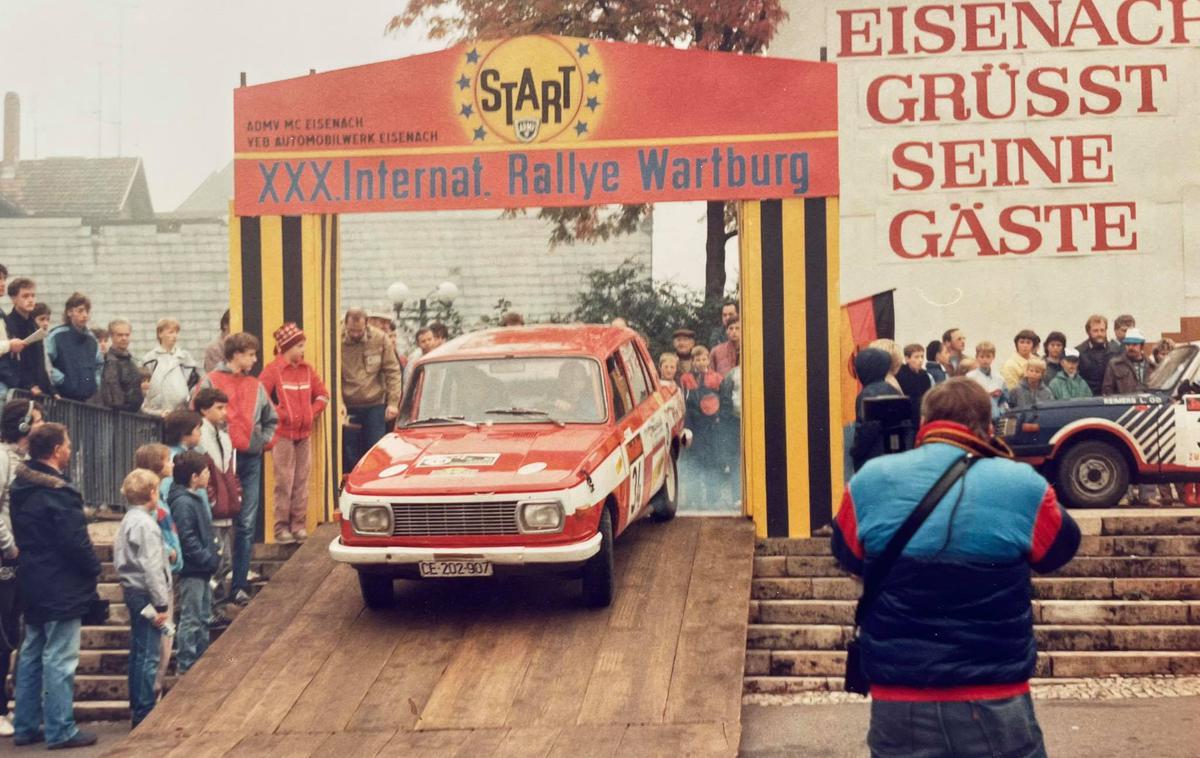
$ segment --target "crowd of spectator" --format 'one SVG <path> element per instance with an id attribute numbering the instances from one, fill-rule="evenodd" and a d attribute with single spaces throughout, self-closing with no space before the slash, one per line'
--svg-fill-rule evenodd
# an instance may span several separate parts
<path id="1" fill-rule="evenodd" d="M 73 718 L 74 675 L 79 658 L 82 625 L 106 623 L 110 609 L 96 591 L 101 567 L 88 533 L 83 498 L 68 474 L 73 451 L 69 428 L 47 421 L 43 401 L 73 401 L 162 417 L 163 440 L 138 448 L 121 490 L 128 504 L 114 543 L 113 557 L 130 619 L 129 693 L 134 726 L 147 716 L 161 695 L 171 653 L 183 674 L 205 653 L 211 628 L 228 622 L 227 605 L 248 603 L 255 575 L 249 568 L 261 498 L 263 453 L 274 447 L 274 538 L 281 543 L 305 541 L 311 431 L 330 400 L 320 376 L 304 359 L 306 336 L 294 323 L 283 324 L 273 333 L 277 355 L 256 377 L 260 348 L 256 335 L 230 332 L 228 311 L 221 319 L 220 332 L 198 364 L 178 343 L 181 324 L 171 317 L 158 320 L 154 348 L 136 360 L 131 353 L 132 329 L 129 320 L 115 319 L 104 329 L 90 329 L 91 300 L 76 292 L 65 301 L 61 325 L 51 326 L 51 308 L 38 301 L 35 281 L 13 277 L 0 265 L 0 289 L 12 298 L 12 313 L 0 313 L 0 396 L 10 398 L 0 408 L 0 693 L 0 737 L 13 737 L 16 746 L 45 742 L 51 749 L 95 744 L 97 735 L 78 729 Z M 13 651 L 18 651 L 14 685 L 15 713 L 8 714 L 7 678 Z"/>
<path id="2" fill-rule="evenodd" d="M 874 397 L 905 396 L 911 401 L 911 426 L 914 430 L 920 423 L 921 402 L 926 392 L 951 377 L 964 376 L 980 384 L 990 397 L 993 421 L 1008 411 L 1029 408 L 1046 401 L 1099 396 L 1124 395 L 1146 390 L 1152 374 L 1176 346 L 1172 340 L 1164 338 L 1148 349 L 1147 340 L 1131 314 L 1119 315 L 1113 322 L 1113 339 L 1108 338 L 1108 318 L 1094 313 L 1084 323 L 1086 338 L 1074 347 L 1068 347 L 1068 337 L 1061 331 L 1050 331 L 1044 341 L 1035 330 L 1022 329 L 1013 336 L 1013 351 L 997 371 L 994 366 L 998 348 L 988 340 L 976 343 L 973 358 L 967 355 L 967 340 L 961 329 L 951 328 L 925 345 L 914 343 L 901 348 L 892 339 L 878 339 L 856 355 L 855 368 L 863 389 L 856 403 L 855 437 L 850 451 L 855 468 L 882 451 L 883 440 L 875 424 L 865 419 L 862 401 Z M 1200 505 L 1200 498 L 1195 485 L 1179 485 L 1177 493 L 1172 485 L 1138 485 L 1130 489 L 1128 504 L 1158 505 L 1165 500 L 1180 500 L 1189 505 Z"/>

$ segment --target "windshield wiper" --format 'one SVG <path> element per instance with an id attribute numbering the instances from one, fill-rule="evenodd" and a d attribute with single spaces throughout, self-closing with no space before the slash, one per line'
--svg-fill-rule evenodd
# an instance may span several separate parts
<path id="1" fill-rule="evenodd" d="M 486 410 L 486 414 L 522 416 L 541 416 L 560 427 L 565 427 L 565 423 L 555 418 L 549 412 L 539 409 L 511 407 L 513 408 L 498 408 Z"/>
<path id="2" fill-rule="evenodd" d="M 407 427 L 428 424 L 440 424 L 449 423 L 465 425 L 474 428 L 478 428 L 479 424 L 467 420 L 461 415 L 455 416 L 434 416 L 418 419 L 406 423 L 402 426 Z"/>

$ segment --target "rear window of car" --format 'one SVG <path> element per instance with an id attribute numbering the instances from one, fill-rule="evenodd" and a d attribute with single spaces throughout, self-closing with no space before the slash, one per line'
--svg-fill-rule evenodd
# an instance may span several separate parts
<path id="1" fill-rule="evenodd" d="M 547 418 L 568 423 L 599 423 L 606 420 L 607 414 L 599 365 L 595 360 L 577 357 L 547 357 L 529 358 L 508 357 L 504 358 L 433 362 L 423 365 L 419 395 L 413 400 L 416 408 L 409 421 L 439 417 L 460 418 L 477 423 L 536 422 Z"/>

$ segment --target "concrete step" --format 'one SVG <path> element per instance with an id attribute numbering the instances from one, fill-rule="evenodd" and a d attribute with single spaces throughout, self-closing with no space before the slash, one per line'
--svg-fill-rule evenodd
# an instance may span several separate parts
<path id="1" fill-rule="evenodd" d="M 75 700 L 74 705 L 74 718 L 78 723 L 93 722 L 107 722 L 128 721 L 130 717 L 129 705 L 127 700 L 119 700 L 109 701 L 93 700 L 87 701 Z M 10 699 L 9 704 L 9 713 L 13 713 L 14 703 Z"/>
<path id="2" fill-rule="evenodd" d="M 1200 577 L 1136 578 L 1070 577 L 1054 576 L 1033 578 L 1034 596 L 1040 599 L 1083 600 L 1200 600 Z M 856 600 L 861 592 L 861 584 L 849 577 L 777 577 L 755 578 L 752 583 L 752 600 Z"/>
<path id="3" fill-rule="evenodd" d="M 1112 515 L 1101 511 L 1081 512 L 1072 510 L 1072 515 L 1080 522 L 1081 528 L 1095 520 L 1099 521 L 1099 531 L 1088 530 L 1084 532 L 1105 535 L 1200 535 L 1200 515 L 1196 515 L 1194 510 L 1190 509 L 1187 515 L 1157 513 L 1153 515 Z"/>
<path id="4" fill-rule="evenodd" d="M 1200 601 L 1042 600 L 1033 602 L 1034 622 L 1051 624 L 1164 625 L 1200 624 Z M 753 624 L 853 624 L 856 601 L 846 600 L 750 600 L 749 621 Z"/>
<path id="5" fill-rule="evenodd" d="M 1076 557 L 1142 556 L 1200 556 L 1200 535 L 1137 535 L 1084 535 Z M 830 556 L 829 538 L 790 539 L 774 538 L 757 540 L 755 554 L 759 557 L 796 557 L 811 556 L 826 557 Z"/>
<path id="6" fill-rule="evenodd" d="M 252 560 L 275 561 L 286 561 L 299 547 L 298 543 L 288 545 L 259 543 L 254 545 Z M 92 545 L 101 562 L 111 562 L 113 554 L 113 544 L 97 542 Z"/>
<path id="7" fill-rule="evenodd" d="M 77 675 L 75 679 L 75 701 L 128 701 L 128 681 L 127 674 L 89 674 Z M 176 677 L 169 675 L 164 680 L 164 687 L 167 691 L 174 685 Z"/>
<path id="8" fill-rule="evenodd" d="M 1039 653 L 1034 676 L 1046 678 L 1085 678 L 1111 676 L 1200 675 L 1200 651 L 1049 651 Z M 745 676 L 814 677 L 839 677 L 844 673 L 845 651 L 819 650 L 747 650 L 745 666 Z"/>
<path id="9" fill-rule="evenodd" d="M 270 580 L 282 567 L 287 561 L 274 559 L 266 560 L 254 559 L 250 565 L 251 570 L 260 574 L 263 579 Z M 119 587 L 119 576 L 113 564 L 102 562 L 101 567 L 101 573 L 98 583 L 102 585 L 115 585 Z"/>
<path id="10" fill-rule="evenodd" d="M 1200 576 L 1200 556 L 1108 556 L 1076 558 L 1052 574 L 1052 576 L 1073 577 L 1129 578 L 1164 577 L 1191 577 Z M 833 557 L 807 555 L 803 556 L 755 556 L 754 561 L 754 577 L 759 578 L 810 577 L 837 577 L 846 576 Z"/>
<path id="11" fill-rule="evenodd" d="M 1149 625 L 1114 627 L 1095 625 L 1047 625 L 1035 626 L 1035 635 L 1039 650 L 1046 651 L 1150 651 L 1159 650 L 1200 651 L 1200 625 Z M 747 649 L 792 650 L 843 650 L 851 630 L 850 625 L 832 624 L 751 624 L 748 628 Z"/>

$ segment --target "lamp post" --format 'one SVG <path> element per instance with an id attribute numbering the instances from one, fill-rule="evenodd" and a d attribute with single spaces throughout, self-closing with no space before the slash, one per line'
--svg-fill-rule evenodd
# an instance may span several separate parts
<path id="1" fill-rule="evenodd" d="M 424 327 L 427 322 L 429 301 L 434 300 L 448 305 L 454 302 L 460 293 L 459 289 L 453 282 L 443 281 L 417 301 L 416 314 L 418 328 Z M 405 304 L 411 301 L 411 290 L 406 284 L 400 281 L 396 281 L 387 288 L 387 297 L 392 302 L 398 323 L 404 323 L 407 319 L 405 315 Z"/>

